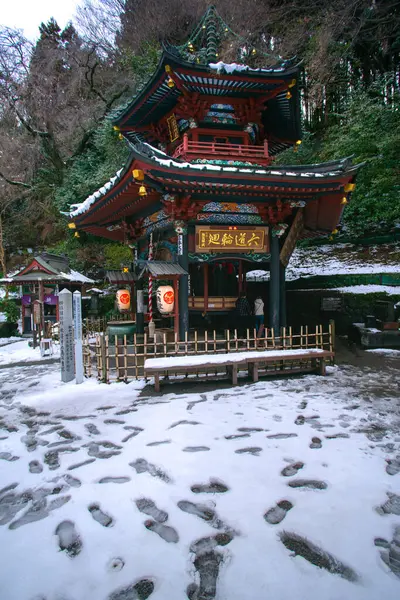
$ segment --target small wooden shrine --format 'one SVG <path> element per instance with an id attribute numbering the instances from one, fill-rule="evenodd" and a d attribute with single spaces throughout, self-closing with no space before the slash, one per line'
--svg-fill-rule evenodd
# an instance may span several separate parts
<path id="1" fill-rule="evenodd" d="M 0 283 L 10 286 L 20 285 L 22 321 L 22 334 L 30 333 L 35 329 L 43 329 L 44 322 L 54 323 L 59 321 L 58 308 L 58 292 L 65 288 L 71 291 L 82 291 L 82 287 L 87 284 L 94 284 L 93 280 L 70 268 L 66 257 L 56 255 L 48 253 L 44 253 L 35 257 L 26 267 L 12 276 L 1 279 Z"/>
<path id="2" fill-rule="evenodd" d="M 134 261 L 152 259 L 179 263 L 186 273 L 179 277 L 179 317 L 181 338 L 189 329 L 189 316 L 226 313 L 233 310 L 237 297 L 246 287 L 246 272 L 261 269 L 270 272 L 267 325 L 278 330 L 285 322 L 285 269 L 298 239 L 328 235 L 336 228 L 353 189 L 357 166 L 353 166 L 350 158 L 306 166 L 273 166 L 274 159 L 281 150 L 300 145 L 301 134 L 300 67 L 290 61 L 281 61 L 273 67 L 263 68 L 252 65 L 259 56 L 257 49 L 243 50 L 239 63 L 224 63 L 218 59 L 218 48 L 226 43 L 231 32 L 212 6 L 207 11 L 187 43 L 179 47 L 165 45 L 156 71 L 144 89 L 114 117 L 114 130 L 130 147 L 130 156 L 125 166 L 107 183 L 71 212 L 71 228 L 119 241 L 132 247 Z"/>

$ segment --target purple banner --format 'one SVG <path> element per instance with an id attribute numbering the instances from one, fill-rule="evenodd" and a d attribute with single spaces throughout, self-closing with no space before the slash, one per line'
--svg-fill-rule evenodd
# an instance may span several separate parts
<path id="1" fill-rule="evenodd" d="M 58 303 L 58 297 L 53 294 L 46 294 L 44 297 L 44 303 L 50 305 L 57 305 Z"/>
<path id="2" fill-rule="evenodd" d="M 23 306 L 27 306 L 31 304 L 31 300 L 32 300 L 31 296 L 27 295 L 23 295 L 21 299 L 21 302 Z"/>

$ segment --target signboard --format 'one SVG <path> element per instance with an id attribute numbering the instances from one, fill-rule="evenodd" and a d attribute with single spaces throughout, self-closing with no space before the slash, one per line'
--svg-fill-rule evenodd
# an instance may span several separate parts
<path id="1" fill-rule="evenodd" d="M 170 142 L 173 142 L 179 138 L 179 131 L 178 126 L 175 115 L 173 113 L 171 116 L 167 118 L 167 122 L 170 140 Z"/>
<path id="2" fill-rule="evenodd" d="M 334 297 L 323 297 L 321 300 L 321 310 L 327 312 L 337 312 L 342 310 L 343 302 L 342 303 L 342 298 L 338 296 Z"/>
<path id="3" fill-rule="evenodd" d="M 34 324 L 40 326 L 42 321 L 42 308 L 41 303 L 38 299 L 34 301 L 33 312 L 33 316 Z"/>
<path id="4" fill-rule="evenodd" d="M 237 253 L 242 253 L 251 251 L 255 251 L 259 253 L 269 253 L 268 227 L 234 226 L 196 226 L 196 232 L 195 237 L 197 253 L 210 252 Z"/>
<path id="5" fill-rule="evenodd" d="M 183 236 L 182 234 L 178 234 L 178 242 L 177 246 L 178 252 L 178 256 L 183 256 Z"/>
<path id="6" fill-rule="evenodd" d="M 69 290 L 63 289 L 59 294 L 59 312 L 60 334 L 60 351 L 61 373 L 61 378 L 63 382 L 68 382 L 74 379 L 74 348 L 73 331 L 72 308 L 72 294 Z"/>

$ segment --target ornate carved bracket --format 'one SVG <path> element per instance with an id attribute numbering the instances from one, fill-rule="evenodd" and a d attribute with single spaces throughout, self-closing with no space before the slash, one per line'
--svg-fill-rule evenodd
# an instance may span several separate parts
<path id="1" fill-rule="evenodd" d="M 125 241 L 129 244 L 135 244 L 138 238 L 140 238 L 142 234 L 143 225 L 144 219 L 139 219 L 131 223 L 127 223 L 125 220 L 121 223 L 124 230 L 124 235 Z"/>
<path id="2" fill-rule="evenodd" d="M 263 221 L 272 225 L 282 222 L 292 213 L 292 208 L 289 202 L 282 202 L 281 200 L 277 200 L 275 204 L 265 204 L 258 206 L 258 211 Z"/>
<path id="3" fill-rule="evenodd" d="M 171 217 L 175 221 L 182 221 L 186 222 L 190 220 L 194 220 L 202 209 L 205 203 L 206 202 L 198 202 L 191 200 L 191 195 L 185 196 L 170 196 L 167 198 L 162 199 L 162 204 L 167 215 Z"/>

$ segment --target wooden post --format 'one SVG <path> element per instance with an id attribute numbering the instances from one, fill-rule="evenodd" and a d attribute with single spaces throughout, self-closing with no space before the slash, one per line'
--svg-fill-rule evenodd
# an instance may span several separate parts
<path id="1" fill-rule="evenodd" d="M 239 260 L 238 279 L 238 296 L 240 297 L 242 291 L 243 285 L 243 262 L 240 258 Z"/>
<path id="2" fill-rule="evenodd" d="M 179 334 L 179 305 L 178 286 L 178 282 L 177 277 L 174 277 L 173 283 L 174 291 L 175 304 L 174 311 L 174 330 L 176 334 Z"/>
<path id="3" fill-rule="evenodd" d="M 205 263 L 203 268 L 204 280 L 204 312 L 207 312 L 208 308 L 208 287 L 209 271 L 209 267 L 208 263 Z"/>
<path id="4" fill-rule="evenodd" d="M 280 326 L 287 326 L 286 303 L 286 283 L 285 278 L 286 270 L 285 266 L 280 263 L 280 299 L 279 297 L 280 304 L 279 308 L 280 318 Z"/>
<path id="5" fill-rule="evenodd" d="M 280 270 L 279 247 L 279 238 L 272 233 L 272 228 L 270 228 L 270 250 L 271 254 L 270 267 L 269 298 L 269 326 L 273 328 L 279 335 L 280 327 Z"/>

